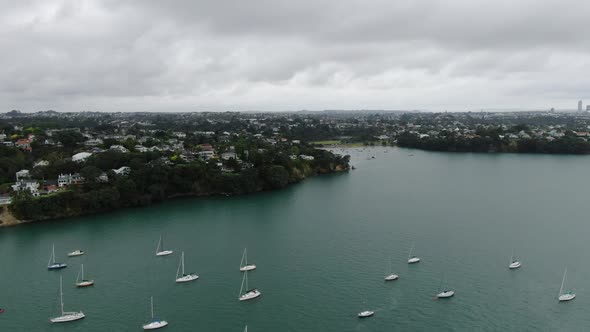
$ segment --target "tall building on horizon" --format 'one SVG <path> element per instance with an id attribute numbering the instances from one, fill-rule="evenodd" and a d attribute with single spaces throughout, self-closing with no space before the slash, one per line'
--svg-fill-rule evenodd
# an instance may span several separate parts
<path id="1" fill-rule="evenodd" d="M 583 109 L 581 108 L 583 108 L 583 104 L 582 100 L 579 100 L 578 103 L 578 110 L 580 113 Z"/>

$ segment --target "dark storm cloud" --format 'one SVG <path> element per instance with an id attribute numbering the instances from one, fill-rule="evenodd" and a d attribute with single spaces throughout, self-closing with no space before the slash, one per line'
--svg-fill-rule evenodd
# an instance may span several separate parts
<path id="1" fill-rule="evenodd" d="M 31 111 L 51 108 L 65 110 L 195 110 L 256 109 L 269 110 L 341 108 L 388 108 L 465 109 L 487 107 L 571 107 L 589 90 L 590 46 L 587 30 L 590 5 L 579 1 L 359 1 L 285 1 L 281 0 L 253 1 L 204 0 L 150 1 L 29 0 L 0 4 L 0 106 L 5 110 L 16 108 Z"/>

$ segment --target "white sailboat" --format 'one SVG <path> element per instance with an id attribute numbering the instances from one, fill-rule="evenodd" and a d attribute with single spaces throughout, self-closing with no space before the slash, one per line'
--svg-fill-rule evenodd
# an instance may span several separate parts
<path id="1" fill-rule="evenodd" d="M 515 259 L 514 255 L 514 251 L 513 249 L 509 265 L 509 269 L 516 269 L 520 267 L 521 267 L 521 262 Z"/>
<path id="2" fill-rule="evenodd" d="M 55 249 L 55 247 L 53 243 L 52 249 L 52 253 L 49 260 L 48 265 L 48 269 L 51 270 L 62 269 L 68 266 L 66 265 L 68 264 L 56 262 Z"/>
<path id="3" fill-rule="evenodd" d="M 76 250 L 71 252 L 66 255 L 69 257 L 74 257 L 84 255 L 85 253 L 84 251 L 80 249 L 76 249 Z"/>
<path id="4" fill-rule="evenodd" d="M 248 283 L 247 270 L 245 270 L 245 271 L 240 291 L 239 300 L 242 301 L 250 300 L 259 297 L 261 294 L 261 292 L 255 288 L 249 289 L 248 288 Z M 247 289 L 245 293 L 242 293 L 244 289 L 244 281 Z"/>
<path id="5" fill-rule="evenodd" d="M 150 330 L 162 328 L 168 325 L 168 322 L 164 320 L 154 319 L 154 312 L 153 299 L 153 295 L 151 298 L 151 322 L 143 325 L 143 329 L 146 330 Z"/>
<path id="6" fill-rule="evenodd" d="M 74 284 L 78 287 L 86 287 L 94 285 L 94 280 L 88 280 L 84 279 L 84 266 L 85 265 L 81 264 L 81 268 L 76 279 L 76 284 Z"/>
<path id="7" fill-rule="evenodd" d="M 576 294 L 570 291 L 566 291 L 564 294 L 564 289 L 566 277 L 567 269 L 567 267 L 564 272 L 564 273 L 559 294 L 558 299 L 560 302 L 564 301 L 568 301 L 573 300 L 576 296 Z"/>
<path id="8" fill-rule="evenodd" d="M 247 248 L 245 248 L 243 254 L 240 265 L 240 271 L 242 272 L 249 271 L 253 270 L 257 268 L 255 264 L 248 264 L 247 259 Z"/>
<path id="9" fill-rule="evenodd" d="M 166 256 L 171 254 L 174 252 L 171 250 L 165 250 L 162 236 L 160 236 L 160 237 L 156 251 L 156 256 Z"/>
<path id="10" fill-rule="evenodd" d="M 365 318 L 370 317 L 374 315 L 374 311 L 369 310 L 366 310 L 359 312 L 357 315 L 358 318 Z M 367 307 L 366 301 L 364 301 L 364 306 Z"/>
<path id="11" fill-rule="evenodd" d="M 84 313 L 82 311 L 78 312 L 65 312 L 64 310 L 63 295 L 63 291 L 62 278 L 60 275 L 60 302 L 61 316 L 58 317 L 50 318 L 50 322 L 55 323 L 60 323 L 73 321 L 81 319 L 85 317 Z"/>
<path id="12" fill-rule="evenodd" d="M 447 289 L 443 289 L 442 287 L 443 281 L 441 277 L 441 282 L 439 288 L 439 293 L 435 296 L 438 298 L 449 298 L 455 295 L 455 293 L 453 290 Z"/>
<path id="13" fill-rule="evenodd" d="M 412 245 L 409 252 L 408 259 L 408 264 L 414 264 L 420 262 L 420 258 L 414 255 L 412 255 L 413 253 L 414 248 L 414 244 L 412 244 Z"/>
<path id="14" fill-rule="evenodd" d="M 198 279 L 200 277 L 195 273 L 191 273 L 187 274 L 185 273 L 184 256 L 184 250 L 181 255 L 181 259 L 177 270 L 176 278 L 176 282 L 179 283 L 186 282 Z M 179 274 L 182 270 L 182 273 L 179 277 Z"/>
<path id="15" fill-rule="evenodd" d="M 397 274 L 393 273 L 392 265 L 392 261 L 390 258 L 390 274 L 385 277 L 384 280 L 387 281 L 393 281 L 398 279 L 400 277 Z"/>

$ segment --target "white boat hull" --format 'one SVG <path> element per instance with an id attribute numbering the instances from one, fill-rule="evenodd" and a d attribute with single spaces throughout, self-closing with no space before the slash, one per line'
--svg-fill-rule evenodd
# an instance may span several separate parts
<path id="1" fill-rule="evenodd" d="M 387 276 L 383 279 L 386 281 L 391 281 L 396 280 L 400 277 L 396 274 L 392 274 Z"/>
<path id="2" fill-rule="evenodd" d="M 148 324 L 143 325 L 143 329 L 146 330 L 150 330 L 162 328 L 168 325 L 168 322 L 166 321 L 155 321 Z"/>
<path id="3" fill-rule="evenodd" d="M 176 280 L 177 283 L 187 282 L 195 280 L 199 278 L 199 276 L 195 273 L 191 274 L 188 274 L 178 278 Z"/>
<path id="4" fill-rule="evenodd" d="M 92 280 L 86 280 L 82 281 L 78 283 L 76 283 L 76 286 L 79 287 L 86 287 L 94 285 L 94 281 Z"/>
<path id="5" fill-rule="evenodd" d="M 242 272 L 249 271 L 253 270 L 257 268 L 255 264 L 249 264 L 251 265 L 247 265 L 240 267 L 240 271 Z"/>
<path id="6" fill-rule="evenodd" d="M 418 257 L 413 257 L 409 259 L 408 260 L 408 264 L 414 264 L 420 262 L 420 258 Z"/>
<path id="7" fill-rule="evenodd" d="M 437 298 L 449 298 L 453 296 L 454 296 L 455 292 L 453 291 L 445 291 L 437 294 Z"/>
<path id="8" fill-rule="evenodd" d="M 576 296 L 576 294 L 572 293 L 567 293 L 559 296 L 559 298 L 558 298 L 560 302 L 573 300 Z"/>
<path id="9" fill-rule="evenodd" d="M 517 261 L 516 262 L 512 262 L 509 266 L 509 269 L 516 269 L 521 267 L 521 263 Z"/>
<path id="10" fill-rule="evenodd" d="M 357 314 L 359 315 L 356 315 L 360 318 L 365 318 L 370 317 L 374 315 L 374 312 L 372 311 L 364 311 Z"/>
<path id="11" fill-rule="evenodd" d="M 69 257 L 74 257 L 84 255 L 85 253 L 84 251 L 76 250 L 78 251 L 71 252 L 66 255 Z"/>
<path id="12" fill-rule="evenodd" d="M 242 301 L 250 300 L 258 297 L 261 296 L 261 292 L 256 289 L 254 289 L 247 292 L 239 297 L 239 300 Z"/>
<path id="13" fill-rule="evenodd" d="M 62 315 L 63 316 L 52 318 L 49 320 L 53 323 L 62 323 L 67 322 L 74 321 L 85 318 L 85 315 L 81 312 L 67 312 Z"/>
<path id="14" fill-rule="evenodd" d="M 171 250 L 166 250 L 158 252 L 157 251 L 156 256 L 165 256 L 173 254 L 173 251 Z"/>

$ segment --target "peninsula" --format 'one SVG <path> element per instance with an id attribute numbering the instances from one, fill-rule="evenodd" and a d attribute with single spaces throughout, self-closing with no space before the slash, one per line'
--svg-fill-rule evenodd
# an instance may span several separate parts
<path id="1" fill-rule="evenodd" d="M 0 225 L 9 225 L 23 222 L 70 217 L 115 210 L 120 208 L 142 206 L 181 196 L 239 195 L 284 188 L 310 176 L 349 170 L 349 157 L 337 155 L 295 138 L 294 130 L 304 122 L 283 115 L 223 113 L 102 113 L 88 112 L 76 113 L 40 112 L 29 114 L 14 111 L 0 115 L 0 202 L 3 206 L 0 216 Z"/>

